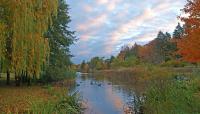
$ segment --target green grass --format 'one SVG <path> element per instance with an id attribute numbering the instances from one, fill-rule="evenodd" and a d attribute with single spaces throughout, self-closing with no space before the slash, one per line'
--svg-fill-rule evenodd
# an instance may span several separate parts
<path id="1" fill-rule="evenodd" d="M 200 81 L 198 78 L 194 77 L 188 80 L 162 80 L 154 82 L 147 91 L 145 96 L 147 96 L 143 105 L 145 114 L 200 114 Z"/>
<path id="2" fill-rule="evenodd" d="M 81 104 L 80 106 L 81 99 L 79 99 L 79 95 L 76 93 L 72 95 L 66 95 L 65 91 L 66 90 L 62 89 L 58 92 L 54 92 L 56 91 L 51 88 L 48 88 L 48 90 L 53 96 L 57 98 L 57 100 L 56 101 L 38 102 L 33 101 L 31 104 L 31 108 L 29 112 L 31 112 L 35 114 L 80 114 L 81 110 Z"/>

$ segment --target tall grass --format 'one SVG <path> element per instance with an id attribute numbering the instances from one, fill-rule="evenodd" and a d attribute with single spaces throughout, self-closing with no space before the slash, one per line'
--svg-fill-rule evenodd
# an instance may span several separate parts
<path id="1" fill-rule="evenodd" d="M 75 93 L 71 95 L 67 95 L 67 92 L 63 89 L 55 91 L 49 85 L 48 89 L 49 93 L 53 95 L 55 97 L 55 101 L 39 102 L 31 102 L 31 110 L 30 108 L 29 113 L 38 114 L 80 114 L 81 110 L 82 112 L 81 105 L 81 100 L 78 94 L 79 93 Z"/>
<path id="2" fill-rule="evenodd" d="M 181 77 L 183 78 L 176 78 L 169 80 L 160 80 L 154 81 L 154 82 L 147 91 L 146 93 L 146 97 L 145 101 L 143 105 L 144 108 L 143 109 L 145 114 L 200 114 L 200 83 L 199 76 L 200 74 L 192 73 L 189 79 L 187 76 L 187 78 Z"/>

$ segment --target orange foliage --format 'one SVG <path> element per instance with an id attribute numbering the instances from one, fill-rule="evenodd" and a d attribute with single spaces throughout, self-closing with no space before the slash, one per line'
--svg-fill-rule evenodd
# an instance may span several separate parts
<path id="1" fill-rule="evenodd" d="M 182 40 L 178 42 L 178 46 L 179 50 L 178 53 L 182 56 L 185 61 L 192 62 L 200 62 L 200 12 L 200 0 L 188 0 L 188 2 L 183 10 L 186 14 L 189 14 L 189 17 L 184 17 L 180 18 L 185 22 L 185 35 L 184 35 Z"/>

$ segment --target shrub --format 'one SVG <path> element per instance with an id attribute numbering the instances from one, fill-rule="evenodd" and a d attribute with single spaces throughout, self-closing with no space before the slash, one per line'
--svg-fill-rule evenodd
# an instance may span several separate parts
<path id="1" fill-rule="evenodd" d="M 44 72 L 40 79 L 41 82 L 46 83 L 51 82 L 58 81 L 66 79 L 70 79 L 75 78 L 76 74 L 77 73 L 73 70 L 69 69 L 65 68 L 67 69 L 56 67 L 48 67 L 46 71 L 47 72 Z"/>
<path id="2" fill-rule="evenodd" d="M 186 81 L 171 81 L 161 80 L 159 81 L 158 81 L 154 84 L 148 90 L 146 94 L 146 97 L 144 105 L 144 112 L 150 114 L 196 114 L 200 113 L 200 98 L 195 95 L 199 93 L 198 87 L 199 88 L 198 84 L 196 80 L 190 81 L 192 82 Z"/>
<path id="3" fill-rule="evenodd" d="M 166 62 L 165 62 L 160 65 L 163 67 L 184 67 L 188 64 L 185 62 L 175 60 L 171 60 Z"/>

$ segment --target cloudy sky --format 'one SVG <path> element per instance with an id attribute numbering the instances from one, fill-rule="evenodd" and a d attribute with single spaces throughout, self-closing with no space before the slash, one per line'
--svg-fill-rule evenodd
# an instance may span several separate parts
<path id="1" fill-rule="evenodd" d="M 95 56 L 108 57 L 112 55 L 116 55 L 124 44 L 128 44 L 132 45 L 136 42 L 139 44 L 144 44 L 155 38 L 159 30 L 161 30 L 164 32 L 172 32 L 177 24 L 178 22 L 177 16 L 181 14 L 180 8 L 181 9 L 183 8 L 186 0 L 67 0 L 67 2 L 70 6 L 70 13 L 72 21 L 70 24 L 70 28 L 76 31 L 76 35 L 79 39 L 71 48 L 71 53 L 75 56 L 72 62 L 79 63 L 83 60 L 87 60 Z"/>

